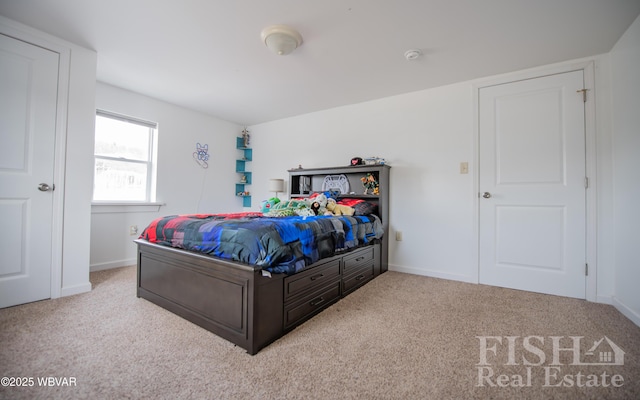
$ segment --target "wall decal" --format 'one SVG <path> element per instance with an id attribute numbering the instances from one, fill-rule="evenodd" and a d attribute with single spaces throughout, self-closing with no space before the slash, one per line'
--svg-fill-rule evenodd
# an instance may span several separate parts
<path id="1" fill-rule="evenodd" d="M 208 164 L 207 162 L 209 158 L 208 149 L 208 144 L 200 145 L 202 144 L 198 143 L 196 145 L 196 152 L 193 153 L 193 157 L 196 162 L 203 168 L 208 168 Z"/>

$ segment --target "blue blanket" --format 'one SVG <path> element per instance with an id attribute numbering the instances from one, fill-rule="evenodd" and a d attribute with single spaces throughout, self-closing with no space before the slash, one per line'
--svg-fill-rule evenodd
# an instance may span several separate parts
<path id="1" fill-rule="evenodd" d="M 175 215 L 158 218 L 146 227 L 140 237 L 150 242 L 207 254 L 224 259 L 260 266 L 269 272 L 293 274 L 323 258 L 334 256 L 336 252 L 368 244 L 375 239 L 380 239 L 383 234 L 382 223 L 376 215 L 352 216 L 317 216 L 265 217 L 258 213 L 242 213 L 238 214 Z"/>

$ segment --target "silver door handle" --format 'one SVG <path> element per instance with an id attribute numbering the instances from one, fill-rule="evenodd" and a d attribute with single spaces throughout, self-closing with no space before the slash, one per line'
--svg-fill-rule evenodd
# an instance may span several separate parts
<path id="1" fill-rule="evenodd" d="M 52 187 L 45 183 L 42 183 L 38 185 L 38 190 L 45 192 L 48 191 L 56 189 L 54 184 L 53 187 Z"/>
<path id="2" fill-rule="evenodd" d="M 482 197 L 487 199 L 492 197 L 491 193 L 487 192 L 484 192 L 482 195 Z"/>

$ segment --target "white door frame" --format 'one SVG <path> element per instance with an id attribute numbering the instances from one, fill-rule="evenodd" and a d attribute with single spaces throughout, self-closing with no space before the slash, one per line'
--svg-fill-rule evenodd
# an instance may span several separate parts
<path id="1" fill-rule="evenodd" d="M 597 248 L 596 223 L 597 213 L 596 202 L 597 198 L 596 141 L 595 108 L 595 62 L 591 60 L 586 60 L 521 71 L 477 81 L 473 85 L 474 131 L 473 156 L 474 174 L 474 193 L 479 193 L 479 90 L 484 87 L 555 74 L 579 70 L 584 70 L 585 89 L 588 89 L 585 107 L 585 115 L 586 173 L 589 180 L 589 187 L 586 191 L 586 259 L 590 270 L 586 278 L 586 300 L 595 302 L 597 298 Z M 474 259 L 478 262 L 475 272 L 474 281 L 479 284 L 480 253 L 479 246 L 479 215 L 480 200 L 478 196 L 474 196 L 474 249 L 475 255 Z"/>
<path id="2" fill-rule="evenodd" d="M 0 33 L 18 40 L 38 46 L 59 54 L 58 85 L 55 136 L 54 163 L 54 179 L 55 189 L 52 193 L 53 197 L 51 268 L 51 298 L 57 298 L 61 296 L 62 286 L 63 230 L 64 204 L 65 177 L 66 141 L 70 68 L 71 54 L 71 48 L 50 41 L 40 36 L 6 23 L 7 20 L 0 19 Z"/>

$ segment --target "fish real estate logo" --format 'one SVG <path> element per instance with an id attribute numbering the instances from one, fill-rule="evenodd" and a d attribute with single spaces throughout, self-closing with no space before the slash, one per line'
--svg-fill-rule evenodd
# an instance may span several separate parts
<path id="1" fill-rule="evenodd" d="M 586 388 L 607 387 L 620 387 L 624 385 L 624 377 L 620 374 L 615 373 L 616 367 L 624 365 L 624 351 L 610 339 L 605 336 L 596 340 L 585 340 L 584 336 L 477 336 L 479 348 L 479 361 L 477 365 L 477 387 L 582 387 Z"/>

